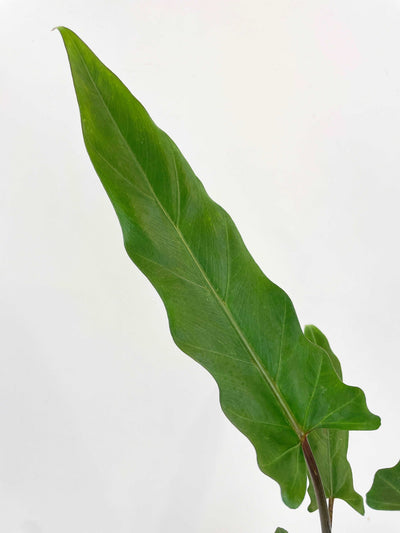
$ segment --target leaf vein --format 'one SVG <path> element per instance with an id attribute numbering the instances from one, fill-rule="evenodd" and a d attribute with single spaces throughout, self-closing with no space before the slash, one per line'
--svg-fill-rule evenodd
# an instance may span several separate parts
<path id="1" fill-rule="evenodd" d="M 207 287 L 185 277 L 179 274 L 178 273 L 159 262 L 149 258 L 143 255 L 138 253 L 135 251 L 134 253 L 135 257 L 139 257 L 158 266 L 167 271 L 171 273 L 178 278 L 181 279 L 186 282 L 203 289 L 207 289 Z"/>
<path id="2" fill-rule="evenodd" d="M 277 424 L 250 418 L 240 414 L 229 408 L 224 408 L 224 412 L 226 413 L 230 413 L 235 416 L 244 420 L 246 420 L 253 423 L 270 426 L 273 427 L 278 427 L 287 429 L 287 425 Z"/>
<path id="3" fill-rule="evenodd" d="M 307 427 L 307 422 L 311 405 L 315 395 L 322 369 L 323 359 L 324 358 L 320 357 L 318 372 L 315 381 L 312 393 L 309 400 L 305 413 L 304 420 L 304 427 Z"/>
<path id="4" fill-rule="evenodd" d="M 283 347 L 283 341 L 286 324 L 287 304 L 286 300 L 285 299 L 284 306 L 284 311 L 282 323 L 282 327 L 280 339 L 279 352 L 278 366 L 276 374 L 275 381 L 278 382 L 281 368 L 282 353 Z"/>
<path id="5" fill-rule="evenodd" d="M 247 361 L 233 356 L 225 353 L 199 346 L 189 343 L 185 342 L 180 345 L 184 347 L 189 347 L 197 350 L 215 354 L 220 355 L 245 364 L 253 366 L 251 361 Z"/>
<path id="6" fill-rule="evenodd" d="M 154 201 L 154 197 L 148 193 L 144 191 L 133 182 L 128 179 L 106 158 L 92 145 L 93 151 L 95 151 L 98 156 L 120 177 L 123 182 L 127 183 L 127 184 L 135 189 L 146 197 Z"/>
<path id="7" fill-rule="evenodd" d="M 283 457 L 289 453 L 296 448 L 300 447 L 300 443 L 297 443 L 297 444 L 289 448 L 284 452 L 278 456 L 274 458 L 274 460 L 268 463 L 264 463 L 261 465 L 267 467 L 277 462 Z"/>

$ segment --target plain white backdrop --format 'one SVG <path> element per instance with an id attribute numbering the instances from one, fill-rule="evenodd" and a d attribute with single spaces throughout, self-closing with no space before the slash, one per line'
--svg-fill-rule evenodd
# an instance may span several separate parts
<path id="1" fill-rule="evenodd" d="M 0 532 L 10 533 L 273 533 L 278 525 L 293 533 L 319 531 L 318 515 L 306 512 L 306 504 L 293 512 L 281 503 L 278 485 L 258 471 L 252 446 L 222 415 L 213 378 L 172 344 L 164 309 L 153 288 L 125 255 L 117 219 L 85 152 L 66 53 L 54 26 L 65 25 L 73 29 L 140 99 L 158 125 L 175 140 L 212 197 L 231 213 L 248 247 L 266 274 L 290 294 L 302 324 L 314 323 L 325 332 L 341 361 L 346 383 L 364 388 L 371 411 L 382 416 L 382 428 L 375 432 L 352 433 L 349 452 L 357 491 L 366 494 L 377 469 L 394 465 L 400 457 L 399 402 L 400 257 L 399 253 L 400 193 L 400 1 L 381 0 L 141 0 L 69 0 L 1 0 L 0 109 L 1 113 L 0 280 Z M 397 532 L 400 528 L 400 514 L 367 510 L 364 518 L 339 501 L 335 505 L 334 532 Z"/>

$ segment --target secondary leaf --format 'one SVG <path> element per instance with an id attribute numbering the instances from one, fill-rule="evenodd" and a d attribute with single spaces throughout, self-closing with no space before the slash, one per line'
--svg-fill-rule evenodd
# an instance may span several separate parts
<path id="1" fill-rule="evenodd" d="M 126 249 L 130 257 L 149 279 L 163 299 L 167 311 L 171 333 L 176 344 L 211 373 L 218 384 L 222 409 L 235 426 L 250 439 L 256 449 L 259 468 L 279 483 L 284 501 L 289 507 L 297 507 L 303 500 L 306 488 L 306 468 L 300 444 L 305 435 L 316 428 L 377 429 L 380 419 L 368 411 L 361 389 L 344 385 L 335 373 L 325 351 L 307 340 L 302 332 L 292 304 L 286 293 L 265 277 L 246 249 L 234 224 L 225 211 L 211 200 L 184 158 L 170 138 L 155 125 L 143 107 L 120 81 L 73 32 L 65 28 L 59 28 L 67 50 L 81 115 L 83 135 L 90 158 L 113 204 L 121 225 Z"/>
<path id="2" fill-rule="evenodd" d="M 349 432 L 345 430 L 331 429 L 324 428 L 313 431 L 308 438 L 312 450 L 317 463 L 324 487 L 326 497 L 331 499 L 339 498 L 345 501 L 357 511 L 361 514 L 364 514 L 364 509 L 363 498 L 354 489 L 351 467 L 347 459 L 348 442 Z M 325 350 L 338 377 L 342 380 L 342 372 L 340 363 L 338 359 L 331 349 L 328 341 L 325 335 L 315 326 L 310 325 L 305 327 L 304 333 L 308 339 Z M 313 487 L 309 482 L 308 492 L 311 500 L 308 510 L 312 512 L 318 508 Z"/>
<path id="3" fill-rule="evenodd" d="M 393 467 L 379 470 L 375 473 L 373 484 L 366 496 L 366 500 L 369 507 L 379 510 L 400 510 L 400 461 Z"/>

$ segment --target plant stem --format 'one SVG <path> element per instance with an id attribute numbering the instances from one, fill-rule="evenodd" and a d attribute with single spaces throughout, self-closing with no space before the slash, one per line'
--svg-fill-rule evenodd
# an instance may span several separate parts
<path id="1" fill-rule="evenodd" d="M 328 511 L 329 509 L 329 515 L 331 527 L 332 527 L 333 514 L 334 498 L 329 498 L 329 506 Z"/>
<path id="2" fill-rule="evenodd" d="M 318 507 L 321 525 L 321 533 L 331 533 L 331 521 L 328 510 L 326 498 L 322 482 L 315 459 L 306 436 L 304 436 L 302 440 L 302 449 L 313 485 Z"/>

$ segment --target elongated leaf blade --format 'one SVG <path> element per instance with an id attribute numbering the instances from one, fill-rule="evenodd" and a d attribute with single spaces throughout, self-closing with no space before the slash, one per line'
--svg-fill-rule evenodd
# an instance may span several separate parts
<path id="1" fill-rule="evenodd" d="M 345 501 L 357 511 L 361 514 L 364 514 L 364 505 L 362 496 L 354 490 L 352 472 L 351 467 L 347 459 L 349 432 L 345 430 L 331 429 L 322 428 L 314 431 L 307 437 L 317 463 L 324 487 L 326 497 L 334 499 L 339 498 Z M 311 325 L 305 327 L 304 333 L 308 339 L 325 350 L 338 377 L 342 380 L 342 370 L 339 360 L 333 352 L 326 337 L 316 326 Z M 314 489 L 312 483 L 309 483 L 308 492 L 311 500 L 308 510 L 312 512 L 318 509 Z"/>
<path id="2" fill-rule="evenodd" d="M 111 200 L 121 224 L 126 252 L 154 285 L 166 307 L 171 333 L 176 344 L 211 373 L 218 384 L 222 409 L 231 422 L 254 444 L 260 469 L 279 483 L 284 501 L 289 507 L 297 507 L 303 500 L 306 488 L 306 468 L 300 445 L 301 438 L 315 428 L 377 429 L 380 419 L 368 411 L 363 393 L 360 389 L 344 385 L 334 371 L 326 353 L 304 337 L 290 299 L 282 290 L 265 277 L 248 252 L 233 222 L 224 210 L 210 199 L 202 185 L 170 138 L 156 126 L 142 106 L 115 75 L 103 65 L 84 43 L 69 29 L 59 28 L 67 50 L 81 115 L 83 135 L 90 158 Z"/>
<path id="3" fill-rule="evenodd" d="M 393 467 L 379 470 L 375 473 L 373 484 L 366 496 L 366 500 L 369 507 L 379 510 L 400 510 L 400 461 Z"/>

